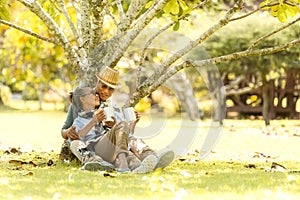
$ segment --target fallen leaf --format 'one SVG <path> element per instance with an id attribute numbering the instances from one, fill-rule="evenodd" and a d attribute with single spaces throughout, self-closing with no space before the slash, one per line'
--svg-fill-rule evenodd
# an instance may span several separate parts
<path id="1" fill-rule="evenodd" d="M 28 163 L 20 160 L 9 160 L 10 165 L 11 164 L 14 164 L 19 165 L 26 164 Z"/>
<path id="2" fill-rule="evenodd" d="M 116 176 L 116 174 L 114 174 L 106 172 L 102 174 L 104 175 L 102 176 L 106 177 L 115 178 Z"/>
<path id="3" fill-rule="evenodd" d="M 52 166 L 54 163 L 52 159 L 50 159 L 47 163 L 48 166 Z"/>
<path id="4" fill-rule="evenodd" d="M 10 153 L 16 153 L 20 154 L 23 153 L 16 148 L 11 148 L 10 151 Z"/>
<path id="5" fill-rule="evenodd" d="M 179 158 L 179 160 L 183 162 L 184 161 L 186 161 L 186 158 Z"/>
<path id="6" fill-rule="evenodd" d="M 256 169 L 256 165 L 254 164 L 249 164 L 244 166 L 247 168 L 252 168 Z"/>
<path id="7" fill-rule="evenodd" d="M 33 172 L 31 171 L 29 171 L 21 175 L 26 176 L 32 176 L 33 174 Z"/>
<path id="8" fill-rule="evenodd" d="M 33 162 L 34 161 L 29 161 L 31 162 L 27 163 L 35 167 L 38 165 Z"/>
<path id="9" fill-rule="evenodd" d="M 276 172 L 287 172 L 286 166 L 285 168 L 284 166 L 277 163 L 273 162 L 271 166 L 271 171 Z"/>

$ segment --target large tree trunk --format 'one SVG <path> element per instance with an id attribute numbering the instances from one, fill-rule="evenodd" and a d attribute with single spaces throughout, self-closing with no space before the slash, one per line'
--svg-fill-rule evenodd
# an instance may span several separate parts
<path id="1" fill-rule="evenodd" d="M 269 125 L 270 123 L 270 117 L 269 113 L 270 109 L 270 94 L 269 96 L 270 83 L 268 81 L 264 81 L 263 86 L 263 95 L 262 93 L 263 101 L 263 117 L 265 121 L 265 125 Z"/>
<path id="2" fill-rule="evenodd" d="M 207 70 L 207 81 L 206 79 L 209 89 L 210 95 L 212 98 L 214 102 L 213 106 L 214 108 L 212 117 L 214 121 L 216 121 L 220 122 L 221 125 L 226 116 L 226 94 L 225 88 L 223 85 L 222 79 L 218 71 L 216 70 Z"/>
<path id="3" fill-rule="evenodd" d="M 1 95 L 0 96 L 0 106 L 3 106 L 4 105 Z"/>
<path id="4" fill-rule="evenodd" d="M 2 89 L 2 85 L 0 83 L 0 106 L 3 106 L 4 104 L 4 102 L 2 98 L 2 94 L 1 96 L 2 92 L 1 93 Z"/>
<path id="5" fill-rule="evenodd" d="M 195 120 L 200 118 L 200 108 L 199 110 L 197 101 L 194 96 L 192 87 L 189 80 L 186 76 L 185 73 L 180 73 L 176 74 L 166 82 L 166 84 L 175 94 L 179 99 L 183 108 L 183 110 L 187 112 L 189 117 L 191 120 Z"/>

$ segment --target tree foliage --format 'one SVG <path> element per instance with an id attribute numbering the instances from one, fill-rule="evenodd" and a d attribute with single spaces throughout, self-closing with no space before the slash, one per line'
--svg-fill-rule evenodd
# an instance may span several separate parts
<path id="1" fill-rule="evenodd" d="M 267 11 L 283 22 L 293 18 L 299 13 L 299 0 L 270 0 L 260 1 L 260 6 L 256 3 L 246 3 L 242 0 L 234 1 L 211 1 L 207 0 L 199 1 L 165 0 L 139 0 L 125 1 L 117 0 L 89 1 L 85 0 L 73 1 L 67 1 L 59 0 L 55 1 L 21 0 L 16 1 L 12 0 L 8 3 L 1 0 L 0 6 L 1 12 L 1 18 L 0 23 L 4 25 L 2 29 L 14 28 L 33 37 L 44 41 L 54 46 L 49 48 L 43 47 L 37 48 L 39 52 L 43 49 L 60 49 L 60 54 L 64 51 L 64 56 L 68 59 L 69 69 L 74 69 L 78 80 L 86 79 L 92 80 L 96 71 L 105 65 L 112 67 L 122 68 L 122 61 L 135 41 L 146 29 L 155 27 L 155 31 L 148 34 L 144 41 L 143 46 L 138 52 L 135 66 L 129 66 L 137 69 L 136 88 L 128 104 L 135 105 L 144 97 L 150 94 L 182 69 L 190 67 L 203 67 L 245 57 L 265 55 L 285 50 L 300 45 L 300 38 L 289 38 L 290 40 L 282 43 L 272 44 L 268 47 L 256 45 L 276 34 L 276 30 L 264 36 L 258 35 L 254 44 L 244 44 L 245 48 L 237 48 L 233 53 L 197 60 L 187 60 L 183 57 L 197 46 L 202 44 L 215 35 L 223 28 L 237 20 L 241 21 L 256 12 Z M 189 32 L 189 26 L 183 26 L 187 23 L 193 24 L 192 19 L 199 15 L 204 19 L 211 8 L 216 6 L 215 2 L 219 3 L 221 17 L 204 29 L 200 28 L 191 40 L 172 53 L 155 63 L 158 67 L 144 81 L 140 81 L 142 68 L 147 60 L 148 50 L 155 39 L 164 34 L 168 30 Z M 31 13 L 26 20 L 21 20 L 12 14 L 15 7 L 27 8 Z M 58 66 L 54 63 L 47 65 L 42 65 L 42 71 L 48 70 L 47 66 Z M 35 20 L 34 24 L 30 23 L 30 28 L 23 22 Z M 282 25 L 283 29 L 289 29 L 289 22 Z M 158 19 L 165 22 L 160 24 L 156 23 Z M 45 61 L 43 57 L 39 54 L 38 59 Z M 38 43 L 34 42 L 29 50 Z M 62 70 L 67 66 L 62 65 Z M 32 55 L 27 51 L 26 55 Z M 24 45 L 29 44 L 24 41 Z M 195 27 L 190 26 L 193 30 Z"/>

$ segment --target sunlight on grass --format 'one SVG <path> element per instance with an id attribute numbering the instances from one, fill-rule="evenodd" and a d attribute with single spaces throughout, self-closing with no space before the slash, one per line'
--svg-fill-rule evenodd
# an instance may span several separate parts
<path id="1" fill-rule="evenodd" d="M 186 135 L 196 130 L 196 139 L 187 150 L 187 154 L 180 157 L 164 170 L 160 170 L 147 174 L 124 174 L 82 171 L 78 162 L 67 163 L 58 160 L 58 153 L 63 141 L 60 135 L 60 130 L 66 116 L 65 112 L 51 111 L 6 111 L 0 113 L 0 151 L 0 184 L 1 190 L 0 199 L 151 199 L 210 199 L 298 199 L 300 195 L 300 164 L 299 160 L 300 120 L 271 120 L 271 126 L 265 127 L 263 121 L 255 120 L 225 120 L 222 137 L 211 154 L 203 160 L 199 160 L 198 152 L 211 124 L 210 120 L 199 121 L 196 128 L 190 120 L 160 116 L 145 117 L 141 120 L 141 124 L 137 129 L 137 134 L 145 136 L 145 141 L 153 148 L 160 149 L 169 144 L 180 130 Z M 287 168 L 287 172 L 268 172 L 272 162 L 278 162 Z M 21 147 L 22 153 L 9 153 L 9 147 Z M 23 161 L 23 164 L 17 164 L 11 160 Z M 53 165 L 48 166 L 49 160 L 54 161 Z M 39 166 L 32 166 L 31 161 Z M 297 171 L 293 173 L 288 171 Z"/>

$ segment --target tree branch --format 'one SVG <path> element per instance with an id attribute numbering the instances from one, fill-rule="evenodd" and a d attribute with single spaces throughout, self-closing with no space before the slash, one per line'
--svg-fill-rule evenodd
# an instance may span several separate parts
<path id="1" fill-rule="evenodd" d="M 120 45 L 114 53 L 110 60 L 108 61 L 107 65 L 111 67 L 114 67 L 127 49 L 128 47 L 137 36 L 149 23 L 157 14 L 164 6 L 167 2 L 169 0 L 161 0 L 152 7 L 151 11 L 149 11 L 149 13 L 143 17 L 137 26 L 131 31 L 127 32 L 127 35 L 126 33 L 125 37 L 120 44 Z"/>
<path id="2" fill-rule="evenodd" d="M 38 17 L 42 20 L 41 21 L 49 28 L 50 32 L 51 30 L 54 34 L 56 38 L 57 36 L 59 43 L 59 45 L 63 45 L 62 46 L 69 56 L 70 62 L 74 64 L 75 66 L 79 64 L 81 66 L 82 64 L 73 48 L 71 47 L 70 42 L 69 42 L 60 28 L 56 23 L 51 17 L 42 7 L 37 0 L 34 0 L 29 2 L 25 0 L 17 0 L 20 2 L 25 6 Z"/>
<path id="3" fill-rule="evenodd" d="M 0 20 L 0 23 L 4 24 L 10 27 L 18 30 L 25 33 L 26 34 L 30 35 L 36 38 L 50 43 L 55 43 L 53 44 L 59 45 L 59 42 L 57 40 L 50 38 L 45 37 L 31 31 L 17 25 L 11 23 L 4 20 Z"/>
<path id="4" fill-rule="evenodd" d="M 226 96 L 234 95 L 238 95 L 245 94 L 258 88 L 262 86 L 263 84 L 264 83 L 260 82 L 256 84 L 252 87 L 244 87 L 239 89 L 227 90 L 226 91 Z"/>
<path id="5" fill-rule="evenodd" d="M 118 23 L 115 16 L 112 14 L 111 10 L 107 7 L 105 8 L 106 14 L 107 14 L 111 17 L 116 27 L 118 26 Z"/>
<path id="6" fill-rule="evenodd" d="M 104 1 L 99 0 L 94 4 L 92 6 L 92 26 L 91 37 L 90 41 L 90 45 L 89 49 L 93 50 L 97 45 L 99 45 L 103 38 L 103 25 L 105 13 L 105 9 L 107 5 L 107 0 L 102 0 Z"/>
<path id="7" fill-rule="evenodd" d="M 231 17 L 242 8 L 243 3 L 244 5 L 244 0 L 238 0 L 238 2 L 227 12 L 223 18 L 222 18 L 214 25 L 207 31 L 195 40 L 190 42 L 190 44 L 181 49 L 165 61 L 166 62 L 162 64 L 163 67 L 155 73 L 159 76 L 162 74 L 166 71 L 168 67 L 187 53 L 192 49 L 200 44 L 204 41 L 206 40 L 212 35 L 223 27 L 227 25 L 228 24 Z"/>
<path id="8" fill-rule="evenodd" d="M 248 13 L 247 13 L 244 15 L 231 19 L 230 21 L 234 21 L 242 19 L 247 17 L 259 11 L 260 10 L 261 10 L 267 7 L 271 7 L 280 4 L 278 3 L 274 3 L 272 4 L 268 4 L 258 8 Z"/>
<path id="9" fill-rule="evenodd" d="M 123 20 L 124 21 L 120 21 L 119 28 L 118 26 L 119 31 L 124 31 L 130 28 L 131 24 L 136 18 L 144 7 L 148 0 L 132 0 L 130 3 L 129 7 Z"/>
<path id="10" fill-rule="evenodd" d="M 217 31 L 229 23 L 230 18 L 239 10 L 240 10 L 244 2 L 244 0 L 238 0 L 238 2 L 227 12 L 223 18 L 222 18 L 214 25 L 208 30 L 204 33 L 199 36 L 196 40 L 192 41 L 186 46 L 178 51 L 165 61 L 161 66 L 161 67 L 156 70 L 153 75 L 152 75 L 137 88 L 137 92 L 134 94 L 130 100 L 129 104 L 131 105 L 135 105 L 139 100 L 140 93 L 143 97 L 149 94 L 157 88 L 157 80 L 162 78 L 166 76 L 166 72 L 169 66 L 170 66 L 188 52 L 195 47 L 200 44 L 207 39 Z"/>
<path id="11" fill-rule="evenodd" d="M 185 16 L 181 16 L 177 21 L 173 21 L 158 31 L 146 42 L 141 54 L 140 58 L 141 58 L 138 65 L 139 66 L 137 72 L 137 76 L 136 85 L 138 88 L 140 81 L 141 67 L 142 67 L 146 56 L 146 52 L 148 48 L 156 37 L 158 36 L 172 26 L 177 22 L 185 18 Z M 192 9 L 194 9 L 193 10 L 203 6 L 209 2 L 210 2 L 210 0 L 207 0 L 200 2 L 194 5 Z"/>
<path id="12" fill-rule="evenodd" d="M 61 13 L 62 11 L 62 10 L 58 8 L 59 7 L 55 4 L 56 3 L 52 1 L 54 0 L 49 0 L 55 8 L 57 11 Z"/>
<path id="13" fill-rule="evenodd" d="M 116 2 L 119 14 L 119 20 L 120 22 L 123 21 L 125 16 L 121 1 L 122 0 L 116 0 Z"/>
<path id="14" fill-rule="evenodd" d="M 170 68 L 166 74 L 160 77 L 161 80 L 164 81 L 182 69 L 189 67 L 202 67 L 228 61 L 236 60 L 245 57 L 266 55 L 275 53 L 294 47 L 300 45 L 300 39 L 296 39 L 287 43 L 274 47 L 260 49 L 258 50 L 247 50 L 230 54 L 218 57 L 207 59 L 206 60 L 194 61 L 190 60 L 184 61 L 177 65 Z"/>
<path id="15" fill-rule="evenodd" d="M 239 59 L 244 57 L 257 56 L 272 54 L 278 52 L 300 45 L 300 39 L 296 39 L 288 43 L 274 47 L 261 49 L 259 50 L 247 50 L 226 55 L 214 58 L 212 58 L 204 60 L 197 61 L 189 60 L 184 61 L 174 66 L 169 68 L 166 72 L 166 73 L 159 77 L 153 84 L 154 85 L 148 86 L 148 87 L 143 84 L 138 88 L 137 92 L 134 93 L 131 98 L 127 103 L 127 105 L 136 105 L 139 101 L 142 98 L 148 95 L 154 91 L 160 86 L 167 80 L 179 71 L 186 68 L 193 67 L 203 67 L 216 64 L 223 62 L 235 60 Z"/>
<path id="16" fill-rule="evenodd" d="M 300 17 L 295 20 L 283 26 L 276 29 L 270 33 L 267 34 L 259 38 L 254 42 L 253 41 L 252 45 L 250 45 L 248 49 L 251 49 L 261 42 L 263 40 L 273 35 L 274 35 L 279 32 L 285 29 L 299 21 L 300 21 Z"/>
<path id="17" fill-rule="evenodd" d="M 158 36 L 169 28 L 176 23 L 176 21 L 172 21 L 172 22 L 168 24 L 164 27 L 158 31 L 152 36 L 149 39 L 145 44 L 143 49 L 142 50 L 139 63 L 138 65 L 137 74 L 136 87 L 138 87 L 140 83 L 141 71 L 142 67 L 144 63 L 144 61 L 146 57 L 146 55 L 148 48 L 156 37 L 158 37 Z"/>
<path id="18" fill-rule="evenodd" d="M 62 0 L 57 0 L 57 1 L 59 4 L 62 10 L 61 10 L 67 21 L 74 35 L 76 43 L 77 43 L 77 45 L 81 46 L 81 44 L 79 40 L 80 36 L 79 38 L 79 34 L 75 26 L 70 17 L 70 16 L 67 11 L 64 3 Z"/>

